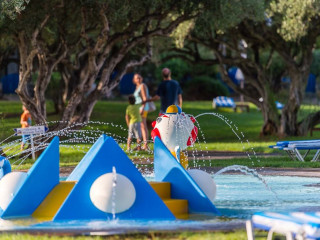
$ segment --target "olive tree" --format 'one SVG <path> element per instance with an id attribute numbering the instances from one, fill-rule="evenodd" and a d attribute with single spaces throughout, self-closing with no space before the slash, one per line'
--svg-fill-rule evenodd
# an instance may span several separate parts
<path id="1" fill-rule="evenodd" d="M 47 1 L 32 0 L 25 2 L 21 11 L 16 12 L 15 18 L 5 18 L 2 27 L 16 39 L 20 55 L 20 78 L 17 92 L 22 102 L 26 105 L 35 121 L 41 123 L 46 121 L 46 91 L 53 72 L 60 69 L 66 87 L 72 75 L 78 77 L 73 83 L 73 88 L 69 90 L 69 97 L 63 107 L 61 121 L 58 128 L 77 122 L 83 122 L 88 121 L 97 100 L 111 91 L 118 85 L 121 78 L 130 67 L 142 64 L 149 59 L 152 53 L 151 48 L 153 36 L 167 36 L 184 21 L 194 18 L 205 6 L 197 1 L 162 1 L 156 0 L 120 1 L 112 0 L 108 1 L 92 0 L 74 1 L 52 0 Z M 27 86 L 33 73 L 36 73 L 34 96 L 27 91 Z M 118 73 L 115 77 L 111 77 L 114 71 Z M 93 83 L 97 86 L 92 90 Z"/>
<path id="2" fill-rule="evenodd" d="M 292 0 L 288 1 L 281 0 L 265 1 L 248 1 L 234 1 L 238 15 L 231 14 L 228 24 L 218 21 L 210 20 L 216 11 L 215 5 L 199 17 L 195 28 L 187 38 L 188 42 L 184 48 L 175 50 L 177 54 L 188 60 L 209 64 L 218 64 L 223 78 L 235 91 L 245 96 L 250 101 L 256 104 L 261 110 L 264 120 L 264 124 L 261 130 L 262 135 L 276 134 L 284 136 L 303 135 L 312 127 L 320 122 L 320 112 L 315 112 L 298 122 L 298 115 L 304 96 L 304 92 L 313 59 L 313 51 L 320 32 L 319 1 Z M 285 105 L 279 116 L 275 103 L 281 87 L 281 79 L 284 75 L 289 76 L 291 81 L 284 100 Z M 228 67 L 238 66 L 243 72 L 245 79 L 245 89 L 232 82 L 228 75 Z M 200 47 L 207 49 L 205 56 L 199 51 Z M 227 4 L 225 14 L 233 9 Z"/>

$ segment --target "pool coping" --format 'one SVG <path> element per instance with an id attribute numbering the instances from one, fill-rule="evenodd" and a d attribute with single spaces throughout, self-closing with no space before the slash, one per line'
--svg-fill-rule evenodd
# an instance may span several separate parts
<path id="1" fill-rule="evenodd" d="M 170 225 L 157 227 L 153 225 L 152 226 L 144 225 L 145 226 L 137 225 L 132 225 L 132 227 L 125 226 L 125 228 L 120 224 L 117 226 L 91 228 L 86 228 L 62 227 L 58 228 L 42 227 L 38 228 L 33 226 L 29 227 L 22 227 L 18 229 L 12 229 L 0 230 L 0 234 L 18 234 L 45 235 L 72 236 L 93 236 L 91 235 L 106 236 L 132 234 L 140 234 L 157 233 L 183 232 L 187 231 L 198 232 L 208 231 L 212 232 L 217 231 L 230 231 L 244 229 L 246 220 L 242 219 L 235 220 L 225 221 L 219 222 L 207 223 L 203 224 L 199 222 L 198 226 L 193 224 L 191 225 L 180 225 L 174 228 Z"/>

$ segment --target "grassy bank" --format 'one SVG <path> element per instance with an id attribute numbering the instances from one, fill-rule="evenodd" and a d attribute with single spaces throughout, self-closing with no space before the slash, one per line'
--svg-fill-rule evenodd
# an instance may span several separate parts
<path id="1" fill-rule="evenodd" d="M 205 160 L 189 161 L 191 167 L 224 167 L 234 165 L 239 165 L 246 166 L 252 168 L 261 168 L 265 167 L 282 168 L 320 168 L 320 162 L 308 162 L 292 161 L 289 157 L 285 156 L 279 157 L 256 158 L 252 157 L 251 159 L 245 158 L 220 159 L 211 160 L 209 161 Z"/>
<path id="2" fill-rule="evenodd" d="M 199 136 L 204 137 L 201 143 L 213 143 L 209 146 L 214 148 L 214 144 L 225 143 L 239 144 L 238 135 L 244 141 L 248 140 L 251 144 L 267 142 L 273 142 L 279 139 L 275 137 L 260 138 L 259 133 L 263 123 L 261 112 L 254 108 L 249 111 L 251 112 L 236 113 L 228 111 L 217 111 L 213 109 L 211 101 L 197 101 L 193 102 L 184 102 L 183 107 L 183 111 L 194 116 L 206 113 L 208 114 L 197 117 L 200 127 Z M 124 115 L 127 104 L 125 101 L 99 101 L 95 106 L 91 116 L 91 121 L 107 122 L 116 125 L 120 125 L 126 128 Z M 21 103 L 13 101 L 0 101 L 0 119 L 1 137 L 3 138 L 13 134 L 13 129 L 20 126 Z M 123 136 L 126 136 L 121 129 L 110 125 L 106 125 L 100 124 L 99 129 Z M 149 129 L 151 129 L 151 122 L 157 118 L 158 112 L 156 111 L 148 114 Z M 59 120 L 60 116 L 52 114 L 48 114 L 48 122 Z M 51 102 L 47 102 L 47 109 L 48 113 L 53 113 L 53 106 Z M 305 115 L 311 111 L 310 107 L 304 106 L 301 115 Z M 320 138 L 320 132 L 315 132 L 313 137 L 307 137 L 313 139 Z M 294 139 L 305 139 L 306 137 L 299 137 Z M 156 102 L 157 108 L 159 110 L 159 102 Z"/>
<path id="3" fill-rule="evenodd" d="M 183 111 L 196 117 L 200 127 L 198 136 L 199 140 L 195 145 L 193 151 L 238 151 L 251 153 L 253 159 L 245 158 L 228 160 L 224 159 L 219 160 L 205 161 L 201 164 L 213 166 L 228 166 L 232 164 L 239 164 L 248 166 L 263 167 L 319 167 L 319 163 L 304 163 L 294 162 L 287 157 L 284 152 L 273 150 L 267 147 L 278 141 L 277 137 L 260 138 L 259 133 L 263 122 L 261 114 L 255 107 L 251 108 L 250 112 L 236 113 L 228 111 L 214 111 L 210 101 L 199 101 L 197 102 L 184 102 Z M 125 122 L 124 116 L 127 103 L 124 101 L 101 101 L 96 104 L 90 120 L 96 122 L 88 128 L 90 132 L 96 129 L 116 138 L 124 150 L 127 133 L 127 128 Z M 20 102 L 8 101 L 0 101 L 0 108 L 2 113 L 0 116 L 0 138 L 3 139 L 13 134 L 13 128 L 20 127 L 19 123 L 21 111 L 21 106 Z M 60 153 L 62 166 L 76 165 L 81 159 L 86 151 L 92 145 L 83 143 L 76 145 L 85 151 L 79 151 L 66 143 L 66 147 L 62 147 Z M 259 159 L 255 158 L 253 152 L 260 153 L 268 153 L 275 152 L 282 153 L 282 157 L 277 157 L 265 159 Z M 145 152 L 133 152 L 128 155 L 132 158 L 152 158 L 152 154 Z M 148 120 L 149 131 L 151 129 L 151 122 L 157 118 L 157 112 L 149 113 Z M 33 161 L 28 159 L 20 166 L 13 166 L 17 169 L 26 168 L 30 167 Z M 320 138 L 320 132 L 315 132 L 313 137 L 305 137 L 295 138 L 295 140 L 302 139 L 312 139 Z M 60 116 L 52 114 L 48 114 L 48 122 L 59 120 Z M 303 114 L 305 115 L 314 110 L 309 106 L 304 106 Z M 48 102 L 47 107 L 49 113 L 53 112 L 53 106 L 51 102 Z M 19 148 L 11 150 L 18 153 Z M 10 140 L 16 139 L 20 137 L 13 137 Z M 159 102 L 157 106 L 159 110 Z M 152 144 L 150 146 L 152 150 Z"/>

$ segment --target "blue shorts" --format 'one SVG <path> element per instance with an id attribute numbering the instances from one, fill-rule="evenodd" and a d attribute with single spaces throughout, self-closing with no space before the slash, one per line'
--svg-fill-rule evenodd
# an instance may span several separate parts
<path id="1" fill-rule="evenodd" d="M 25 143 L 30 140 L 30 135 L 22 135 L 22 143 Z"/>

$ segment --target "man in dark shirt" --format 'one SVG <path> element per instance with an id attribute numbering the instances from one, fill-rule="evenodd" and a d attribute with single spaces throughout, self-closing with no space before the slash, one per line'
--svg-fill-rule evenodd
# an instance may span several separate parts
<path id="1" fill-rule="evenodd" d="M 162 71 L 163 80 L 160 85 L 159 85 L 155 96 L 147 100 L 147 102 L 154 101 L 161 99 L 161 106 L 160 113 L 165 113 L 167 108 L 171 105 L 176 104 L 182 108 L 182 92 L 181 88 L 179 84 L 176 80 L 172 80 L 171 77 L 171 73 L 170 69 L 166 68 L 165 67 Z"/>

